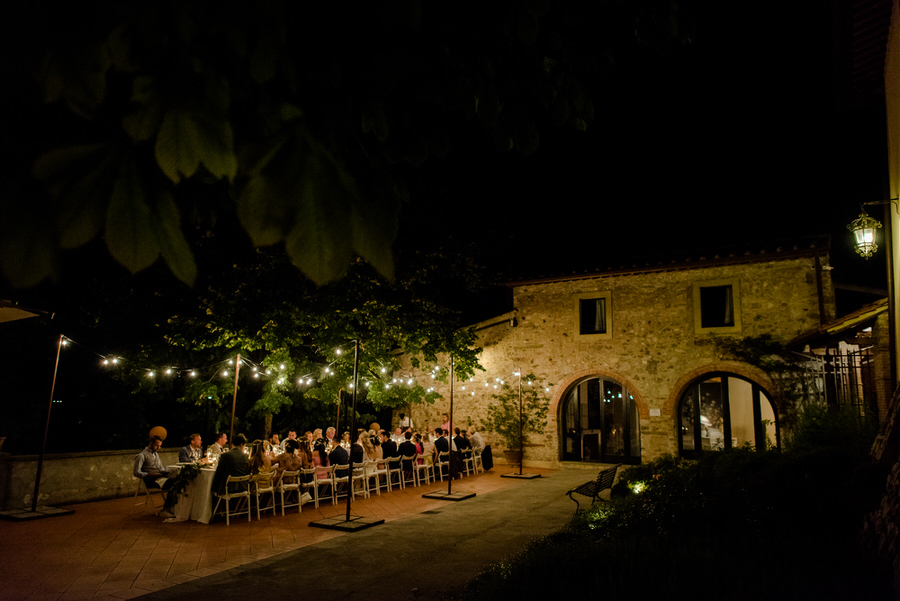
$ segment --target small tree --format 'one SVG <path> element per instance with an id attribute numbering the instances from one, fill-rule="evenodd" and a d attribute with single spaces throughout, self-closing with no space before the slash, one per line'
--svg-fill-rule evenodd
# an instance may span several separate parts
<path id="1" fill-rule="evenodd" d="M 542 434 L 546 426 L 547 415 L 549 410 L 549 399 L 545 393 L 546 388 L 532 373 L 522 377 L 512 387 L 509 382 L 504 382 L 498 393 L 491 396 L 494 400 L 487 409 L 487 418 L 482 421 L 482 428 L 496 433 L 508 450 L 519 451 L 530 434 Z"/>

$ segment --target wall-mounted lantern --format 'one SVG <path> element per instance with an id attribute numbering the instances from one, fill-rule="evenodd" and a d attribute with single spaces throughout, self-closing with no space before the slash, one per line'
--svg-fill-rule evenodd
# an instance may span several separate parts
<path id="1" fill-rule="evenodd" d="M 855 242 L 855 249 L 858 254 L 867 259 L 878 249 L 877 245 L 875 241 L 875 233 L 877 229 L 882 227 L 881 223 L 867 214 L 864 209 L 858 217 L 846 227 L 854 234 Z"/>

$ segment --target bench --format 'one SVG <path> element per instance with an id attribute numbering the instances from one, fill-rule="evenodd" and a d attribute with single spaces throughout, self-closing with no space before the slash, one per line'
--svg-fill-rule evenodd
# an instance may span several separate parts
<path id="1" fill-rule="evenodd" d="M 614 466 L 600 471 L 597 478 L 570 490 L 566 494 L 577 504 L 576 513 L 580 508 L 580 502 L 571 495 L 576 493 L 585 496 L 590 497 L 592 505 L 598 500 L 602 500 L 599 495 L 604 490 L 612 488 L 617 471 L 621 464 L 618 464 Z"/>

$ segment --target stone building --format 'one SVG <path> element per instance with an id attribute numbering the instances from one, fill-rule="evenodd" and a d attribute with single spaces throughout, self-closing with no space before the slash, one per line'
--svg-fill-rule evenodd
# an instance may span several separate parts
<path id="1" fill-rule="evenodd" d="M 688 256 L 662 263 L 637 265 L 511 282 L 513 311 L 477 325 L 485 372 L 470 382 L 454 384 L 454 423 L 460 425 L 479 424 L 499 380 L 513 381 L 515 372 L 535 374 L 548 389 L 550 408 L 545 434 L 529 439 L 525 463 L 555 467 L 566 462 L 639 463 L 669 452 L 688 456 L 700 449 L 724 449 L 748 444 L 758 448 L 779 444 L 782 403 L 776 384 L 758 367 L 725 358 L 717 340 L 769 335 L 784 344 L 834 318 L 834 292 L 830 275 L 827 239 L 817 238 L 795 243 L 734 249 L 716 254 Z M 449 384 L 437 384 L 445 401 L 434 406 L 412 408 L 418 424 L 440 424 L 439 414 L 449 408 Z M 487 431 L 484 437 L 497 448 L 498 441 Z"/>

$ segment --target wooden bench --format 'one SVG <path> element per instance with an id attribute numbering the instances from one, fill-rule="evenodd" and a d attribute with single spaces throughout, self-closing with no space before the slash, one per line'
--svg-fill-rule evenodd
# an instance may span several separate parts
<path id="1" fill-rule="evenodd" d="M 612 488 L 617 471 L 621 464 L 618 464 L 614 466 L 600 471 L 597 478 L 570 490 L 566 494 L 577 504 L 576 513 L 580 508 L 580 502 L 571 495 L 576 493 L 585 496 L 590 497 L 592 505 L 598 500 L 602 500 L 599 495 L 604 490 Z"/>

